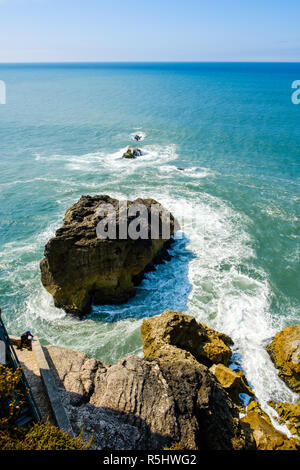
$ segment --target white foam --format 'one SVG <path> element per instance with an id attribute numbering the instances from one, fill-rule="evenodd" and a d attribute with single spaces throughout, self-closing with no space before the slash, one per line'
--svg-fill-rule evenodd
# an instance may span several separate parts
<path id="1" fill-rule="evenodd" d="M 187 176 L 189 177 L 198 179 L 199 178 L 205 178 L 209 176 L 214 176 L 215 174 L 214 172 L 209 169 L 204 167 L 200 167 L 194 166 L 195 167 L 185 168 L 184 168 L 183 172 L 181 169 L 182 176 Z"/>
<path id="2" fill-rule="evenodd" d="M 147 135 L 146 133 L 139 130 L 141 128 L 136 128 L 137 132 L 134 132 L 130 134 L 130 138 L 133 140 L 136 140 L 133 138 L 137 135 L 139 135 L 140 139 L 140 140 L 136 142 L 140 142 L 144 140 Z"/>
<path id="3" fill-rule="evenodd" d="M 2 183 L 1 182 L 0 186 L 5 187 L 16 186 L 14 185 L 31 184 L 37 182 L 55 183 L 59 185 L 72 186 L 74 185 L 74 182 L 69 181 L 56 178 L 38 177 L 22 180 L 15 180 L 10 182 Z"/>
<path id="4" fill-rule="evenodd" d="M 193 196 L 193 201 L 181 200 L 180 204 L 161 194 L 159 199 L 178 219 L 183 221 L 183 229 L 189 236 L 190 241 L 189 248 L 196 256 L 189 264 L 189 279 L 193 287 L 188 304 L 187 312 L 208 325 L 231 336 L 235 343 L 235 349 L 242 355 L 242 366 L 263 408 L 268 411 L 267 401 L 272 400 L 296 402 L 297 397 L 278 376 L 278 373 L 265 349 L 267 342 L 283 325 L 275 325 L 270 313 L 271 308 L 272 292 L 266 273 L 255 267 L 255 256 L 251 238 L 243 228 L 248 222 L 247 218 L 236 213 L 220 200 L 208 195 L 198 193 Z M 240 271 L 247 266 L 251 274 Z M 195 213 L 201 226 L 193 220 Z M 273 422 L 279 428 L 278 422 Z"/>
<path id="5" fill-rule="evenodd" d="M 135 173 L 141 169 L 151 165 L 162 165 L 177 158 L 174 145 L 161 146 L 157 145 L 148 145 L 141 147 L 142 155 L 134 159 L 123 159 L 122 156 L 127 151 L 128 146 L 122 148 L 113 153 L 106 153 L 102 151 L 80 155 L 53 155 L 49 158 L 40 157 L 46 161 L 59 161 L 65 163 L 65 168 L 72 172 L 80 172 L 89 174 L 93 173 L 103 175 L 103 171 L 107 172 L 107 176 L 115 179 L 114 170 L 118 172 L 118 177 L 123 179 L 129 175 Z M 77 181 L 72 183 L 76 185 Z"/>
<path id="6" fill-rule="evenodd" d="M 182 168 L 172 165 L 163 165 L 159 167 L 159 178 L 183 178 L 198 179 L 205 178 L 209 176 L 213 176 L 216 174 L 209 169 L 202 167 L 189 167 L 181 169 Z"/>

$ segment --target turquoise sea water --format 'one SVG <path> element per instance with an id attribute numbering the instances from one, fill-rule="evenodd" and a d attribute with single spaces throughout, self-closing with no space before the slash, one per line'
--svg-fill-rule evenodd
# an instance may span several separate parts
<path id="1" fill-rule="evenodd" d="M 161 313 L 166 308 L 183 310 L 212 327 L 229 334 L 235 340 L 235 351 L 257 395 L 264 405 L 268 399 L 292 400 L 294 396 L 280 380 L 264 348 L 267 341 L 275 332 L 288 325 L 298 323 L 300 318 L 299 249 L 300 225 L 300 107 L 291 103 L 291 83 L 300 77 L 300 64 L 47 64 L 41 65 L 0 65 L 0 79 L 7 83 L 7 105 L 0 105 L 0 304 L 9 331 L 16 335 L 29 328 L 45 342 L 80 349 L 106 362 L 114 362 L 126 354 L 141 354 L 140 324 L 143 318 Z M 81 321 L 65 316 L 64 312 L 54 307 L 52 298 L 41 285 L 39 266 L 45 244 L 60 225 L 66 209 L 82 195 L 103 193 L 119 198 L 154 197 L 162 203 L 182 221 L 184 236 L 173 245 L 173 260 L 148 275 L 139 288 L 136 297 L 124 305 L 94 307 L 90 315 Z M 132 143 L 130 134 L 140 131 L 146 138 L 139 144 L 145 155 L 131 162 L 120 159 L 124 149 Z"/>

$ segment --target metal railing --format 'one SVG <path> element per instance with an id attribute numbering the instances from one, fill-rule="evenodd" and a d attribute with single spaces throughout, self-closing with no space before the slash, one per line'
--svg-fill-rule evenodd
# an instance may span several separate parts
<path id="1" fill-rule="evenodd" d="M 33 420 L 38 423 L 41 419 L 41 414 L 37 404 L 34 398 L 29 384 L 26 378 L 19 361 L 6 329 L 1 316 L 1 308 L 0 310 L 0 339 L 5 343 L 6 347 L 6 352 L 7 358 L 11 367 L 15 370 L 20 366 L 21 372 L 21 388 L 27 400 Z"/>

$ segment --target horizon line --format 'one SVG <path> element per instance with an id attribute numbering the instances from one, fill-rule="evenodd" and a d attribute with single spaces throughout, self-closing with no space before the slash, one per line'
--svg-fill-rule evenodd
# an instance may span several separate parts
<path id="1" fill-rule="evenodd" d="M 213 63 L 228 63 L 232 64 L 245 63 L 269 63 L 278 64 L 285 63 L 289 64 L 293 63 L 300 63 L 300 59 L 298 60 L 203 60 L 177 61 L 165 60 L 167 61 L 160 60 L 134 61 L 130 60 L 126 61 L 122 60 L 107 61 L 95 60 L 87 61 L 89 60 L 81 60 L 49 61 L 13 61 L 5 62 L 0 61 L 0 65 L 8 65 L 41 64 L 167 64 L 165 63 L 174 64 L 190 64 Z"/>

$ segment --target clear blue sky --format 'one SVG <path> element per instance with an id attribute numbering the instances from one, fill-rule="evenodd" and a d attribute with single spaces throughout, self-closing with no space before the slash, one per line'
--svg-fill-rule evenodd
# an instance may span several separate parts
<path id="1" fill-rule="evenodd" d="M 81 61 L 300 61 L 300 0 L 0 0 L 0 62 Z"/>

